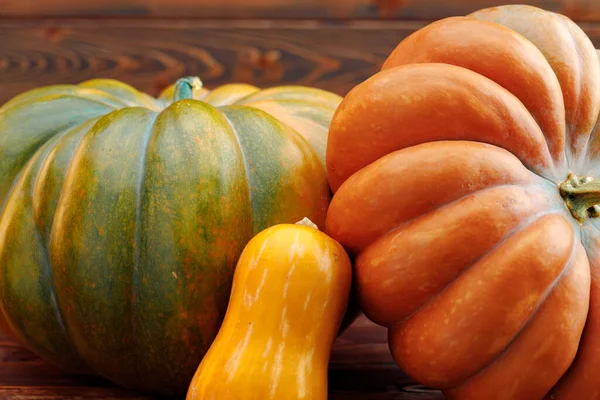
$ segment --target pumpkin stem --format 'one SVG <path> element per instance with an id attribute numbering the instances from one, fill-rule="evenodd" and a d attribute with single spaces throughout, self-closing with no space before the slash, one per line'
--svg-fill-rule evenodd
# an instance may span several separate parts
<path id="1" fill-rule="evenodd" d="M 600 180 L 589 177 L 579 177 L 570 172 L 566 180 L 560 184 L 559 191 L 567 206 L 575 218 L 582 224 L 588 218 L 592 218 L 600 216 Z"/>
<path id="2" fill-rule="evenodd" d="M 202 81 L 197 77 L 190 77 L 192 76 L 178 79 L 175 84 L 173 102 L 186 99 L 193 99 L 194 90 L 200 90 L 203 85 Z"/>
<path id="3" fill-rule="evenodd" d="M 310 227 L 318 230 L 318 226 L 309 219 L 310 218 L 305 217 L 300 221 L 296 222 L 296 225 L 300 225 Z"/>

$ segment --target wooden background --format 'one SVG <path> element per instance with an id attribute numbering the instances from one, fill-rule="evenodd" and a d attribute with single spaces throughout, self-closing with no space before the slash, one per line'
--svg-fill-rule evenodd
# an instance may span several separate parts
<path id="1" fill-rule="evenodd" d="M 539 0 L 535 1 L 449 0 L 105 0 L 86 1 L 66 0 L 0 0 L 0 103 L 21 92 L 38 86 L 59 83 L 75 83 L 95 77 L 108 77 L 122 80 L 154 95 L 178 78 L 185 75 L 198 75 L 209 88 L 225 82 L 240 81 L 265 86 L 287 83 L 305 84 L 328 89 L 343 95 L 355 85 L 377 71 L 387 55 L 404 37 L 432 20 L 453 15 L 462 15 L 483 7 L 511 3 L 527 3 L 565 14 L 580 24 L 596 45 L 600 47 L 600 0 Z"/>
<path id="2" fill-rule="evenodd" d="M 527 3 L 564 14 L 576 21 L 600 49 L 600 0 L 539 0 L 535 1 L 449 0 L 96 0 L 0 0 L 0 104 L 17 94 L 38 86 L 61 83 L 75 83 L 96 77 L 113 78 L 122 80 L 154 95 L 181 76 L 197 75 L 210 87 L 232 81 L 247 82 L 262 86 L 290 83 L 317 86 L 343 95 L 355 85 L 376 72 L 388 54 L 404 37 L 435 19 L 468 13 L 480 8 L 509 3 Z M 361 319 L 335 344 L 330 371 L 331 399 L 355 399 L 376 400 L 399 399 L 440 400 L 441 394 L 412 384 L 395 366 L 387 348 L 385 331 Z M 26 350 L 0 334 L 0 399 L 150 399 L 144 395 L 123 391 L 99 379 L 81 379 L 67 375 L 38 359 Z"/>

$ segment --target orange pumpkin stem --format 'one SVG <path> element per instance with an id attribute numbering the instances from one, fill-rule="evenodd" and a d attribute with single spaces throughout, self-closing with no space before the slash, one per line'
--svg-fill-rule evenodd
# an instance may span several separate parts
<path id="1" fill-rule="evenodd" d="M 195 90 L 200 90 L 203 85 L 202 81 L 197 77 L 190 77 L 192 76 L 178 79 L 175 85 L 173 102 L 181 100 L 188 99 L 193 99 L 193 95 Z"/>
<path id="2" fill-rule="evenodd" d="M 587 218 L 600 216 L 600 180 L 589 177 L 579 177 L 572 173 L 570 173 L 565 181 L 559 187 L 560 193 L 573 216 L 582 224 Z"/>

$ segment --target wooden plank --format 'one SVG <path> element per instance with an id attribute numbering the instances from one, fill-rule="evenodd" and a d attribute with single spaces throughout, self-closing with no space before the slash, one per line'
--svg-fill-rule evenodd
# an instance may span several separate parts
<path id="1" fill-rule="evenodd" d="M 208 87 L 229 82 L 247 82 L 263 87 L 285 84 L 297 84 L 314 86 L 344 95 L 353 87 L 379 70 L 381 64 L 397 44 L 406 36 L 423 26 L 425 22 L 397 22 L 373 21 L 338 23 L 309 21 L 303 22 L 267 21 L 125 20 L 117 19 L 105 20 L 65 19 L 38 21 L 34 20 L 0 20 L 0 104 L 22 91 L 45 85 L 64 83 L 75 83 L 98 77 L 119 79 L 154 95 L 181 76 L 198 75 Z M 600 48 L 600 23 L 582 24 L 596 45 Z"/>
<path id="2" fill-rule="evenodd" d="M 223 0 L 219 1 L 209 0 L 110 0 L 88 1 L 66 0 L 0 0 L 0 16 L 9 17 L 120 17 L 124 16 L 147 17 L 212 18 L 310 18 L 360 19 L 384 18 L 430 20 L 453 15 L 463 15 L 478 9 L 503 4 L 531 4 L 545 9 L 562 13 L 576 20 L 600 20 L 600 2 L 596 0 L 506 0 L 499 2 L 495 0 L 314 0 Z"/>
<path id="3" fill-rule="evenodd" d="M 229 82 L 249 82 L 262 87 L 289 83 L 315 86 L 344 94 L 356 84 L 376 72 L 389 53 L 403 37 L 423 25 L 419 23 L 369 23 L 328 24 L 313 22 L 241 21 L 162 21 L 114 20 L 92 21 L 87 20 L 15 21 L 0 21 L 0 103 L 29 88 L 58 83 L 75 83 L 97 77 L 112 78 L 122 80 L 154 95 L 181 76 L 198 75 L 208 87 Z"/>
<path id="4" fill-rule="evenodd" d="M 386 330 L 373 324 L 361 316 L 346 332 L 337 339 L 332 355 L 329 370 L 330 400 L 443 400 L 441 393 L 415 384 L 408 379 L 398 368 L 393 361 L 386 343 Z M 76 399 L 85 400 L 89 399 L 156 400 L 160 398 L 122 389 L 99 377 L 84 377 L 66 373 L 40 360 L 27 350 L 12 341 L 0 332 L 0 398 L 8 400 L 25 400 L 34 399 L 57 400 Z"/>

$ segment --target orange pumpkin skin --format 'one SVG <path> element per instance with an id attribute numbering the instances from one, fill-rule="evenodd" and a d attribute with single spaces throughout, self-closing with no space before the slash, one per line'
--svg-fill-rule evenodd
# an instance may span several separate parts
<path id="1" fill-rule="evenodd" d="M 574 23 L 563 16 L 528 6 L 502 6 L 435 22 L 403 40 L 386 61 L 381 71 L 356 87 L 344 98 L 332 121 L 327 150 L 328 177 L 335 194 L 327 215 L 326 233 L 343 244 L 355 259 L 355 277 L 360 306 L 368 318 L 388 328 L 390 349 L 398 365 L 416 381 L 442 390 L 448 399 L 533 400 L 549 396 L 555 399 L 600 399 L 600 260 L 600 223 L 597 219 L 600 187 L 600 129 L 595 128 L 600 109 L 600 64 L 592 43 Z"/>
<path id="2" fill-rule="evenodd" d="M 195 374 L 187 394 L 187 400 L 239 400 L 302 399 L 327 400 L 327 370 L 330 353 L 348 304 L 352 277 L 352 267 L 349 257 L 341 245 L 314 227 L 298 223 L 276 225 L 261 232 L 248 243 L 239 260 L 235 271 L 231 296 L 225 317 L 217 336 Z"/>

